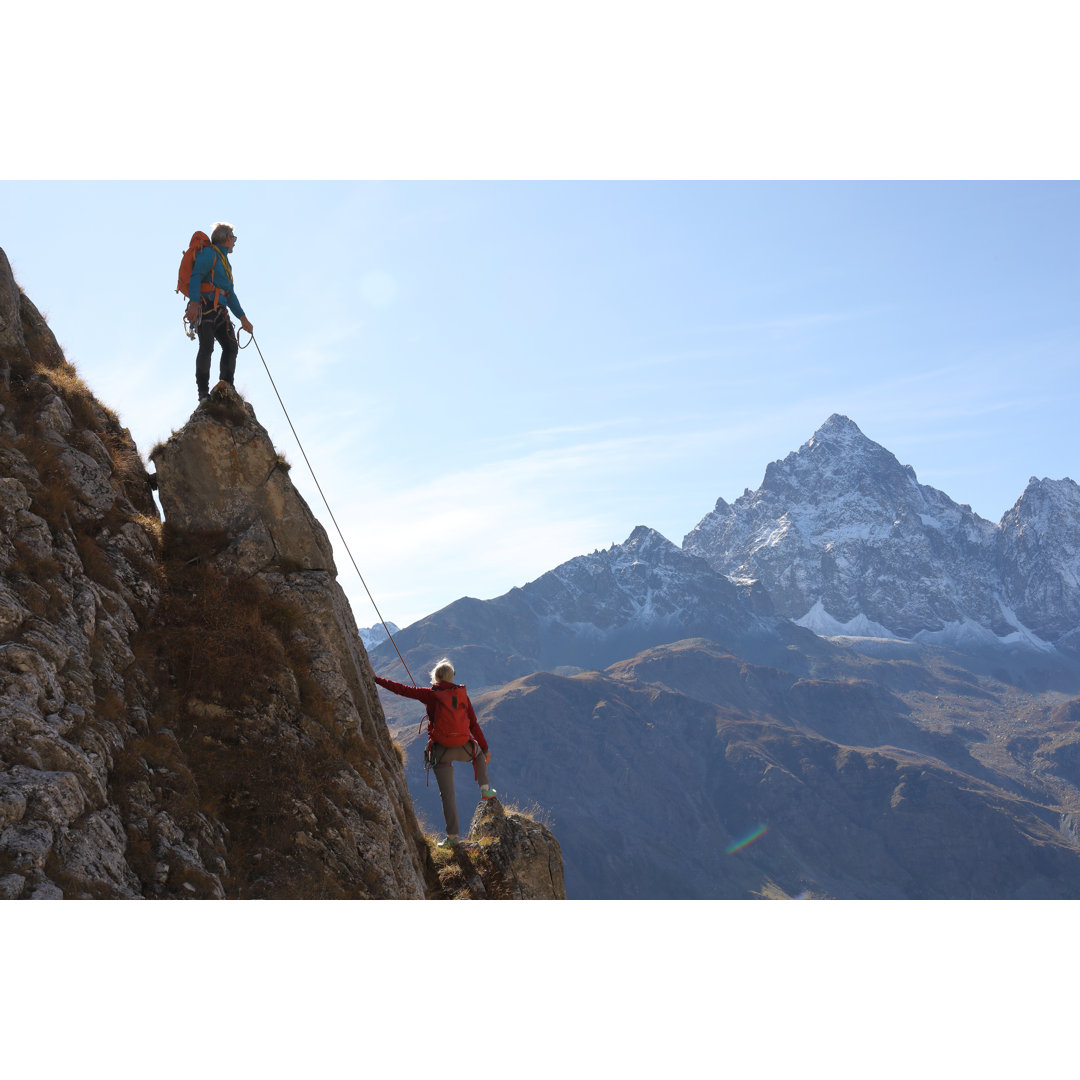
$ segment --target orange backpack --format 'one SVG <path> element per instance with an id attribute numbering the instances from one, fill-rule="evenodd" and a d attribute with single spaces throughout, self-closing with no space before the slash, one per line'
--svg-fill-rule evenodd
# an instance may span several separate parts
<path id="1" fill-rule="evenodd" d="M 469 742 L 471 737 L 470 729 L 469 702 L 465 685 L 434 689 L 436 700 L 430 728 L 431 739 L 442 746 L 451 747 L 460 747 Z"/>
<path id="2" fill-rule="evenodd" d="M 211 244 L 210 236 L 201 231 L 196 231 L 192 236 L 188 248 L 183 254 L 179 269 L 177 292 L 182 293 L 187 299 L 187 295 L 195 259 L 199 251 Z"/>

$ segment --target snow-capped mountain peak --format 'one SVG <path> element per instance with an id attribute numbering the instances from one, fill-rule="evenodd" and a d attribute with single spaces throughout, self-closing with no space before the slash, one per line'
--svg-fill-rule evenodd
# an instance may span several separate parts
<path id="1" fill-rule="evenodd" d="M 399 628 L 393 621 L 385 624 L 378 623 L 373 626 L 359 629 L 359 636 L 367 651 L 373 650 L 388 639 L 388 634 L 395 635 L 399 632 Z"/>
<path id="2" fill-rule="evenodd" d="M 863 433 L 856 423 L 843 414 L 833 413 L 807 442 L 806 446 L 811 447 L 823 445 L 831 445 L 843 447 L 848 450 L 875 446 Z"/>
<path id="3" fill-rule="evenodd" d="M 1018 618 L 1049 640 L 1080 640 L 1080 486 L 1068 477 L 1058 480 L 1032 477 L 1020 499 L 1003 517 L 998 540 L 998 572 Z"/>
<path id="4" fill-rule="evenodd" d="M 728 504 L 722 500 L 684 539 L 684 550 L 706 559 L 715 570 L 740 583 L 759 581 L 778 611 L 814 630 L 910 637 L 951 633 L 957 626 L 978 625 L 989 636 L 1003 642 L 1055 640 L 1080 625 L 1080 488 L 1070 480 L 1035 480 L 998 527 L 936 489 L 919 483 L 914 470 L 869 438 L 849 418 L 835 413 L 796 451 L 768 465 L 761 486 Z"/>

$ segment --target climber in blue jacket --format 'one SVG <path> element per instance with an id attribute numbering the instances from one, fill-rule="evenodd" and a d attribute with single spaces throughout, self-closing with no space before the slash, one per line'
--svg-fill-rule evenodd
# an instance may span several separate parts
<path id="1" fill-rule="evenodd" d="M 233 386 L 238 346 L 234 328 L 228 313 L 230 309 L 239 319 L 242 329 L 251 334 L 254 328 L 247 318 L 234 291 L 232 269 L 228 257 L 233 251 L 237 238 L 232 225 L 224 222 L 214 224 L 211 234 L 211 244 L 197 253 L 188 287 L 187 321 L 197 327 L 199 346 L 196 359 L 196 378 L 199 401 L 208 396 L 210 364 L 215 338 L 220 346 L 219 379 Z"/>

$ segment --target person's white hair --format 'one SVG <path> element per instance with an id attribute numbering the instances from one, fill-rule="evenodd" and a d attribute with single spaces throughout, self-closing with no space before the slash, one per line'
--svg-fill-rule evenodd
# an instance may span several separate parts
<path id="1" fill-rule="evenodd" d="M 451 682 L 455 674 L 455 670 L 453 665 L 448 658 L 444 658 L 436 664 L 431 673 L 432 682 L 437 682 L 442 681 Z"/>
<path id="2" fill-rule="evenodd" d="M 222 243 L 234 234 L 234 226 L 226 222 L 218 222 L 213 225 L 211 233 L 211 242 L 215 244 Z"/>

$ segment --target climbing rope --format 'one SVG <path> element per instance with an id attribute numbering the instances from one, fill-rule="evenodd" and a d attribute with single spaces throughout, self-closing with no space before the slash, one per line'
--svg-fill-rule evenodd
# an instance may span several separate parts
<path id="1" fill-rule="evenodd" d="M 294 426 L 263 355 L 253 334 L 246 345 L 239 345 L 239 331 L 237 337 L 239 348 L 243 349 L 254 343 L 272 386 L 288 422 L 301 453 L 348 556 L 381 623 L 403 666 L 414 686 L 417 684 L 388 627 L 362 575 L 322 488 Z"/>

